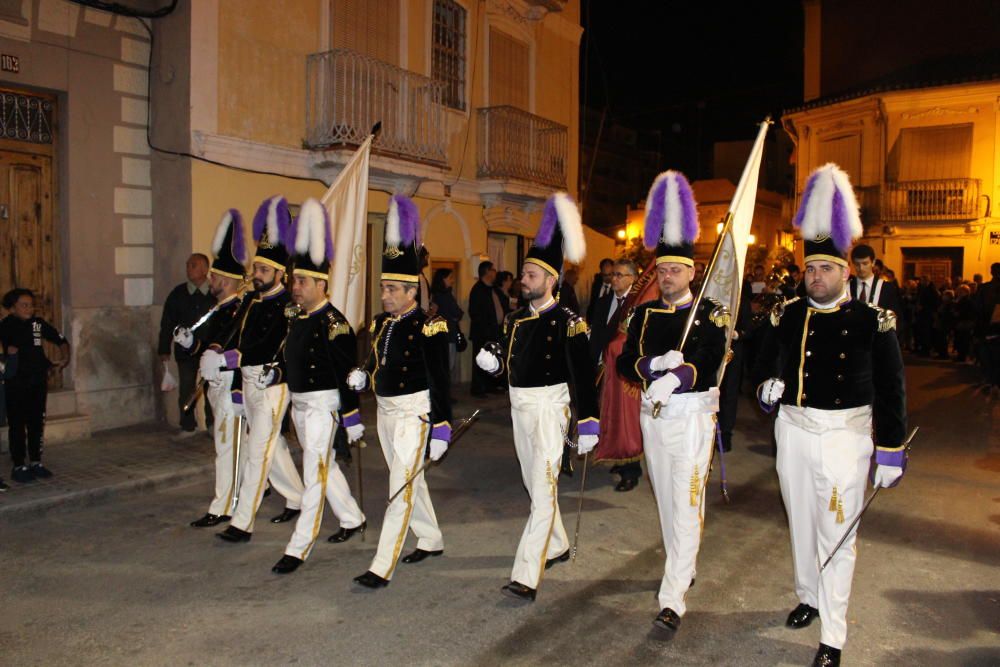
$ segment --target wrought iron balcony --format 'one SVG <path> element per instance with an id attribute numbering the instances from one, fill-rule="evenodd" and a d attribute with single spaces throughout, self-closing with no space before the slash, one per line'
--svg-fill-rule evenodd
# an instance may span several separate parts
<path id="1" fill-rule="evenodd" d="M 306 148 L 325 149 L 360 145 L 368 136 L 375 122 L 382 121 L 382 129 L 372 151 L 406 159 L 440 165 L 446 162 L 445 118 L 442 103 L 444 89 L 442 83 L 347 49 L 337 49 L 309 55 L 307 61 Z"/>
<path id="2" fill-rule="evenodd" d="M 547 119 L 534 115 L 511 106 L 496 106 L 477 109 L 478 121 L 478 177 L 482 179 L 515 179 L 541 185 L 560 188 L 566 186 L 568 140 L 566 127 Z"/>
<path id="3" fill-rule="evenodd" d="M 925 221 L 970 220 L 977 218 L 980 183 L 979 179 L 964 178 L 900 182 L 890 182 L 885 184 L 881 200 L 881 218 L 885 221 Z"/>

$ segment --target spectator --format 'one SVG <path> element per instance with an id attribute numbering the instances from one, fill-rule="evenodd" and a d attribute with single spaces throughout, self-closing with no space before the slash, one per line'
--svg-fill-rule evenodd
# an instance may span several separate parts
<path id="1" fill-rule="evenodd" d="M 563 272 L 562 282 L 559 292 L 559 301 L 560 305 L 570 309 L 573 313 L 578 314 L 581 312 L 579 302 L 575 291 L 575 287 L 579 278 L 579 273 L 576 268 L 570 267 Z"/>
<path id="2" fill-rule="evenodd" d="M 35 301 L 33 291 L 22 288 L 15 288 L 4 295 L 1 305 L 11 313 L 0 322 L 0 339 L 9 364 L 13 358 L 16 364 L 12 377 L 6 381 L 5 394 L 11 455 L 13 462 L 12 478 L 19 483 L 31 482 L 39 478 L 48 478 L 53 475 L 41 462 L 42 446 L 49 370 L 60 371 L 68 365 L 70 357 L 70 347 L 67 341 L 51 324 L 35 316 Z M 46 357 L 42 343 L 44 339 L 59 346 L 61 359 L 54 364 Z"/>
<path id="3" fill-rule="evenodd" d="M 418 252 L 419 269 L 418 280 L 418 301 L 422 310 L 431 314 L 431 307 L 432 299 L 431 297 L 432 287 L 426 276 L 426 270 L 429 265 L 429 252 L 425 246 L 421 246 Z"/>
<path id="4" fill-rule="evenodd" d="M 972 299 L 970 286 L 966 284 L 961 284 L 956 291 L 957 300 L 955 305 L 956 319 L 953 341 L 956 354 L 956 361 L 965 362 L 970 355 L 973 339 L 973 333 L 976 322 L 976 309 Z"/>
<path id="5" fill-rule="evenodd" d="M 697 295 L 701 288 L 703 282 L 706 269 L 705 263 L 700 261 L 694 263 L 694 277 L 691 282 L 690 289 L 693 295 Z"/>
<path id="6" fill-rule="evenodd" d="M 984 376 L 983 391 L 989 394 L 994 386 L 1000 387 L 1000 262 L 992 264 L 990 268 L 991 280 L 982 284 L 977 291 L 975 301 L 977 316 L 975 331 L 977 354 Z"/>
<path id="7" fill-rule="evenodd" d="M 500 327 L 504 317 L 502 304 L 496 291 L 493 287 L 498 273 L 491 261 L 480 262 L 478 269 L 479 279 L 470 291 L 468 304 L 470 319 L 470 338 L 473 344 L 473 359 L 486 343 L 500 339 Z M 470 392 L 473 397 L 481 398 L 491 391 L 495 391 L 499 388 L 495 378 L 474 364 L 470 386 Z"/>
<path id="8" fill-rule="evenodd" d="M 753 267 L 749 286 L 752 294 L 755 296 L 762 294 L 765 290 L 767 286 L 765 272 L 763 265 L 758 264 Z"/>
<path id="9" fill-rule="evenodd" d="M 450 347 L 449 360 L 449 368 L 454 369 L 459 343 L 462 339 L 460 327 L 460 322 L 464 314 L 453 294 L 455 279 L 452 269 L 446 268 L 439 268 L 434 273 L 431 288 L 431 298 L 436 307 L 436 314 L 442 317 L 448 322 Z"/>
<path id="10" fill-rule="evenodd" d="M 514 310 L 511 303 L 510 289 L 514 281 L 512 272 L 507 271 L 502 271 L 497 274 L 496 283 L 494 287 L 498 294 L 503 310 L 505 316 Z"/>
<path id="11" fill-rule="evenodd" d="M 908 280 L 900 298 L 900 311 L 897 315 L 897 332 L 901 347 L 905 351 L 915 351 L 914 336 L 914 320 L 917 300 L 918 282 L 914 280 Z"/>
<path id="12" fill-rule="evenodd" d="M 885 280 L 875 273 L 875 252 L 871 246 L 864 244 L 857 244 L 852 249 L 850 255 L 851 262 L 853 266 L 853 274 L 849 281 L 850 296 L 854 299 L 873 304 L 896 313 L 900 309 L 898 289 L 896 285 Z"/>
<path id="13" fill-rule="evenodd" d="M 589 341 L 591 353 L 596 367 L 601 365 L 606 347 L 617 332 L 615 313 L 622 307 L 629 292 L 638 275 L 638 271 L 634 261 L 627 259 L 620 259 L 613 263 L 612 284 L 612 291 L 599 299 L 593 313 L 593 319 L 589 322 L 591 331 Z"/>
<path id="14" fill-rule="evenodd" d="M 180 409 L 180 437 L 190 437 L 196 433 L 197 423 L 194 410 L 186 411 L 182 407 L 195 390 L 199 363 L 199 353 L 190 354 L 182 347 L 173 343 L 173 331 L 177 326 L 191 327 L 215 305 L 216 299 L 210 293 L 208 277 L 209 261 L 205 254 L 195 253 L 189 257 L 186 264 L 187 280 L 174 288 L 167 297 L 164 303 L 160 326 L 158 352 L 164 362 L 169 361 L 172 348 L 178 368 L 178 402 Z M 209 402 L 204 400 L 206 430 L 213 433 L 213 418 Z M 197 340 L 207 331 L 204 327 L 194 332 Z M 195 346 L 199 351 L 203 346 Z"/>
<path id="15" fill-rule="evenodd" d="M 934 319 L 940 304 L 940 294 L 931 280 L 926 276 L 921 276 L 916 298 L 914 322 L 914 346 L 917 353 L 924 356 L 929 356 L 931 352 Z"/>
<path id="16" fill-rule="evenodd" d="M 611 292 L 611 279 L 614 263 L 612 259 L 608 258 L 604 258 L 600 261 L 599 268 L 599 272 L 594 275 L 589 298 L 586 318 L 588 322 L 593 320 L 593 312 L 596 307 L 598 299 Z"/>
<path id="17" fill-rule="evenodd" d="M 953 290 L 947 289 L 941 292 L 941 300 L 934 317 L 932 337 L 932 345 L 938 359 L 945 360 L 950 359 L 949 350 L 949 344 L 957 319 L 955 309 L 955 294 Z"/>

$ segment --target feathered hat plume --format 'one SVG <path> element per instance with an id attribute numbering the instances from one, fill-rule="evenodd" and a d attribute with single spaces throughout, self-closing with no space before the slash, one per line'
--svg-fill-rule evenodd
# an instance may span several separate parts
<path id="1" fill-rule="evenodd" d="M 804 189 L 800 206 L 793 220 L 793 225 L 800 230 L 800 235 L 807 244 L 821 244 L 827 239 L 831 240 L 835 253 L 830 252 L 830 248 L 816 248 L 816 253 L 811 253 L 806 249 L 807 261 L 810 254 L 825 254 L 845 258 L 855 239 L 863 234 L 858 203 L 847 173 L 833 163 L 827 163 L 812 172 Z"/>

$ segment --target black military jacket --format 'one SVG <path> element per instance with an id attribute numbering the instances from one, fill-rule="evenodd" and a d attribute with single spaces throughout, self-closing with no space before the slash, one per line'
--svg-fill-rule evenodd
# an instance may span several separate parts
<path id="1" fill-rule="evenodd" d="M 279 362 L 279 349 L 286 335 L 288 328 L 284 311 L 291 298 L 283 285 L 279 285 L 264 293 L 252 292 L 244 298 L 248 303 L 241 318 L 236 322 L 237 328 L 231 348 L 227 349 L 227 366 L 231 368 L 269 364 Z M 235 360 L 230 358 L 229 349 L 235 350 Z"/>
<path id="2" fill-rule="evenodd" d="M 527 305 L 508 314 L 504 320 L 501 344 L 502 352 L 501 365 L 496 374 L 508 373 L 509 383 L 511 387 L 542 387 L 566 383 L 571 387 L 581 434 L 596 434 L 596 428 L 583 428 L 586 422 L 595 422 L 590 427 L 595 427 L 599 421 L 599 397 L 595 381 L 596 369 L 589 352 L 586 321 L 570 310 L 555 303 L 546 309 L 536 313 Z"/>
<path id="3" fill-rule="evenodd" d="M 329 301 L 325 301 L 312 312 L 303 312 L 291 321 L 283 352 L 285 377 L 291 392 L 298 393 L 336 389 L 340 392 L 341 410 L 346 414 L 357 409 L 359 401 L 357 394 L 347 388 L 346 379 L 349 372 L 356 364 L 356 335 L 344 316 Z"/>
<path id="4" fill-rule="evenodd" d="M 653 371 L 648 366 L 652 359 L 677 348 L 690 313 L 691 301 L 678 305 L 666 305 L 660 298 L 638 305 L 629 317 L 626 341 L 616 363 L 617 373 L 630 380 L 641 384 L 645 392 L 653 381 L 668 373 Z M 716 385 L 716 376 L 724 355 L 726 339 L 726 327 L 730 316 L 727 309 L 705 297 L 698 304 L 695 318 L 682 351 L 686 363 L 673 371 L 682 382 L 676 393 L 706 391 Z"/>
<path id="5" fill-rule="evenodd" d="M 217 350 L 223 350 L 227 342 L 226 338 L 233 329 L 236 319 L 240 315 L 244 299 L 238 294 L 234 294 L 215 305 L 216 310 L 203 325 L 204 335 L 200 337 L 196 337 L 194 345 L 188 354 L 193 357 L 198 357 L 204 349 L 214 345 Z M 233 341 L 228 341 L 230 348 Z"/>
<path id="6" fill-rule="evenodd" d="M 872 405 L 877 444 L 895 447 L 904 443 L 906 424 L 905 377 L 900 349 L 895 332 L 895 315 L 878 307 L 846 298 L 841 304 L 827 311 L 811 307 L 806 299 L 796 297 L 777 306 L 772 312 L 769 324 L 763 329 L 764 339 L 753 373 L 758 384 L 770 378 L 780 378 L 786 386 L 780 403 L 787 405 L 832 410 Z"/>
<path id="7" fill-rule="evenodd" d="M 438 316 L 431 318 L 421 309 L 415 305 L 411 310 L 398 316 L 382 313 L 375 317 L 371 325 L 372 343 L 371 350 L 363 368 L 369 375 L 369 384 L 378 396 L 400 396 L 428 390 L 430 395 L 432 426 L 445 424 L 450 428 L 452 417 L 450 397 L 449 341 L 447 320 Z"/>

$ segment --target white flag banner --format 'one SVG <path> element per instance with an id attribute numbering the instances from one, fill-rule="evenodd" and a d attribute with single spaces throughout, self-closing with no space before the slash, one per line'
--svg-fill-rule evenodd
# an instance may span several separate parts
<path id="1" fill-rule="evenodd" d="M 344 314 L 351 326 L 357 331 L 364 323 L 365 311 L 367 267 L 367 202 L 370 150 L 373 137 L 370 136 L 358 149 L 323 196 L 320 202 L 326 207 L 331 225 L 334 248 L 334 257 L 330 270 L 330 302 Z"/>
<path id="2" fill-rule="evenodd" d="M 735 329 L 741 294 L 746 256 L 758 189 L 758 180 L 766 133 L 771 123 L 769 119 L 762 123 L 748 160 L 734 194 L 727 216 L 729 223 L 724 229 L 715 250 L 715 258 L 706 276 L 702 296 L 711 297 L 728 308 L 731 315 L 727 329 L 726 356 L 729 350 Z M 726 366 L 725 362 L 719 368 L 716 385 L 720 384 Z"/>

